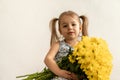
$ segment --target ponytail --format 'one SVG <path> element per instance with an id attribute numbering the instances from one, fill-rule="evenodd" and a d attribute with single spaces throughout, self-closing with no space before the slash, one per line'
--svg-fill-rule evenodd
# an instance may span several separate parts
<path id="1" fill-rule="evenodd" d="M 53 18 L 50 22 L 49 26 L 51 31 L 51 35 L 50 46 L 55 42 L 59 39 L 58 38 L 55 25 L 57 20 L 59 19 L 57 18 Z"/>
<path id="2" fill-rule="evenodd" d="M 78 17 L 82 20 L 82 36 L 88 36 L 88 18 L 86 16 L 83 15 L 81 16 Z"/>

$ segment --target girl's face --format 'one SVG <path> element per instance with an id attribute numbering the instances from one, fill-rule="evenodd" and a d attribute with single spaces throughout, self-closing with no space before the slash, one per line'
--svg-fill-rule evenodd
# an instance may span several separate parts
<path id="1" fill-rule="evenodd" d="M 59 25 L 60 23 L 59 28 L 59 30 L 61 34 L 62 36 L 63 34 L 63 36 L 66 40 L 77 39 L 79 34 L 81 31 L 81 27 L 79 22 L 77 18 L 76 20 L 76 17 L 72 17 L 68 15 L 65 15 L 61 17 L 60 20 Z"/>

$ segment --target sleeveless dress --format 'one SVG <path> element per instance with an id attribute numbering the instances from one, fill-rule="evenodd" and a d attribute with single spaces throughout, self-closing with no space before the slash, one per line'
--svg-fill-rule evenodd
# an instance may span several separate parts
<path id="1" fill-rule="evenodd" d="M 63 57 L 68 55 L 69 54 L 69 50 L 70 48 L 74 49 L 72 47 L 68 45 L 65 41 L 60 41 L 60 43 L 58 44 L 60 44 L 58 53 L 56 54 L 55 59 L 56 62 L 60 61 L 62 58 Z M 50 80 L 68 80 L 68 79 L 56 76 L 57 77 L 55 77 L 52 79 Z"/>

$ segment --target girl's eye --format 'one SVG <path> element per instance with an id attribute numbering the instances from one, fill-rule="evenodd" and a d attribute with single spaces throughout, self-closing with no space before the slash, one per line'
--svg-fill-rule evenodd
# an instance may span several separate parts
<path id="1" fill-rule="evenodd" d="M 72 24 L 72 26 L 76 26 L 76 24 Z"/>
<path id="2" fill-rule="evenodd" d="M 67 27 L 67 25 L 63 25 L 63 28 Z"/>

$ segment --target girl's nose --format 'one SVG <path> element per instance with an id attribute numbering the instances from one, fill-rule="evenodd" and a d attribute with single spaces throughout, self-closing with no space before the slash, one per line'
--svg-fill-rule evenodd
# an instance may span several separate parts
<path id="1" fill-rule="evenodd" d="M 70 26 L 69 24 L 68 29 L 72 29 L 73 28 L 71 24 Z"/>

